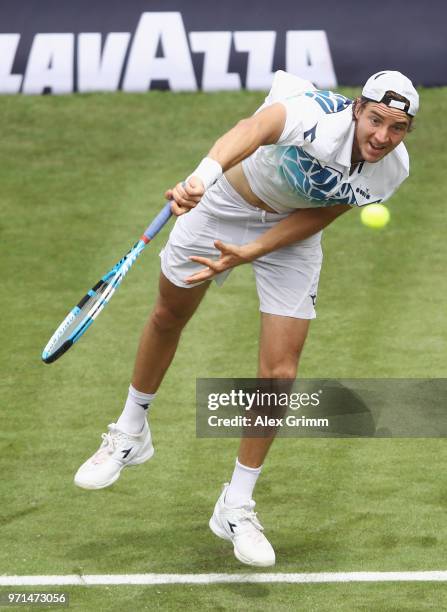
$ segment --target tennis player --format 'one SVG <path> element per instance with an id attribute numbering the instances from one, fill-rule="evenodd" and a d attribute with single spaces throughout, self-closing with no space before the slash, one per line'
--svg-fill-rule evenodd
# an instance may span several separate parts
<path id="1" fill-rule="evenodd" d="M 258 378 L 295 379 L 300 355 L 312 320 L 316 316 L 315 304 L 322 257 L 320 242 L 323 229 L 351 208 L 388 200 L 409 174 L 409 159 L 403 140 L 410 129 L 419 104 L 418 95 L 410 80 L 397 71 L 382 71 L 370 77 L 363 88 L 361 96 L 353 101 L 337 93 L 316 90 L 309 82 L 279 70 L 264 105 L 251 117 L 241 121 L 214 144 L 208 154 L 188 178 L 165 192 L 178 219 L 161 254 L 161 272 L 157 302 L 143 331 L 127 400 L 118 421 L 109 425 L 99 450 L 80 467 L 75 476 L 75 483 L 82 488 L 97 489 L 109 486 L 117 480 L 123 467 L 142 463 L 151 458 L 154 452 L 147 420 L 147 411 L 175 354 L 182 330 L 199 305 L 212 279 L 222 285 L 233 267 L 250 261 L 254 269 L 261 314 Z M 232 543 L 236 557 L 243 563 L 258 566 L 275 564 L 275 554 L 254 511 L 253 491 L 274 434 L 267 437 L 242 438 L 231 481 L 224 485 L 209 524 L 216 535 Z"/>

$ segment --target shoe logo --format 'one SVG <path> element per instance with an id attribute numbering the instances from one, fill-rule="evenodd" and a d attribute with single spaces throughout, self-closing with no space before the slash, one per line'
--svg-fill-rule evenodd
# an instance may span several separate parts
<path id="1" fill-rule="evenodd" d="M 238 527 L 237 526 L 236 524 L 232 523 L 229 521 L 227 521 L 229 526 L 232 533 L 235 533 L 234 528 Z"/>
<path id="2" fill-rule="evenodd" d="M 126 450 L 122 450 L 121 452 L 123 453 L 123 459 L 127 458 L 127 457 L 131 451 L 132 449 L 132 447 Z"/>
<path id="3" fill-rule="evenodd" d="M 312 299 L 313 306 L 315 306 L 316 302 L 317 295 L 315 294 L 311 295 L 308 296 Z"/>

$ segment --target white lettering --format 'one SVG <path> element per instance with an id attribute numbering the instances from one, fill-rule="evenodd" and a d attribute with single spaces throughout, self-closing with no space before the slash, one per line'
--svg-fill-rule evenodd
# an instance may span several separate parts
<path id="1" fill-rule="evenodd" d="M 246 410 L 251 410 L 255 401 L 256 394 L 255 393 L 249 394 L 250 393 L 245 393 L 246 398 L 248 403 L 248 407 L 246 407 Z"/>
<path id="2" fill-rule="evenodd" d="M 76 83 L 78 91 L 116 91 L 121 85 L 124 91 L 146 92 L 154 81 L 165 81 L 172 91 L 197 91 L 197 83 L 190 51 L 204 54 L 201 88 L 205 91 L 241 89 L 241 69 L 236 72 L 229 72 L 233 36 L 236 54 L 248 54 L 245 84 L 248 90 L 266 90 L 271 86 L 274 55 L 277 33 L 273 31 L 223 31 L 213 32 L 197 31 L 189 33 L 189 42 L 180 11 L 142 12 L 132 40 L 130 32 L 92 33 L 81 33 L 78 37 L 76 65 L 74 55 L 74 33 L 36 34 L 32 43 L 24 76 L 12 73 L 14 62 L 20 40 L 20 34 L 0 34 L 0 93 L 16 93 L 22 88 L 24 93 L 38 94 L 48 90 L 54 93 L 68 93 L 74 90 L 75 66 L 77 70 Z M 293 30 L 286 33 L 285 63 L 287 71 L 314 82 L 320 88 L 335 88 L 337 84 L 326 31 Z M 129 55 L 126 69 L 125 64 L 128 51 Z M 237 64 L 244 65 L 243 58 Z"/>
<path id="3" fill-rule="evenodd" d="M 314 31 L 288 31 L 286 34 L 286 70 L 303 78 L 312 81 L 317 87 L 324 88 L 333 88 L 337 86 L 337 81 L 334 69 L 326 32 L 316 30 Z"/>
<path id="4" fill-rule="evenodd" d="M 228 394 L 223 393 L 221 394 L 220 395 L 220 404 L 223 406 L 228 406 L 230 402 L 230 398 Z"/>
<path id="5" fill-rule="evenodd" d="M 207 421 L 209 426 L 214 427 L 246 427 L 251 425 L 250 419 L 245 416 L 237 415 L 230 418 L 224 418 L 213 415 L 208 417 Z"/>
<path id="6" fill-rule="evenodd" d="M 73 91 L 74 38 L 74 34 L 36 34 L 33 41 L 23 83 L 23 92 L 27 94 L 40 94 L 47 88 L 51 89 L 52 93 L 59 94 L 69 93 Z"/>
<path id="7" fill-rule="evenodd" d="M 191 32 L 189 36 L 192 51 L 196 53 L 204 53 L 204 60 L 202 82 L 202 91 L 228 90 L 236 90 L 241 88 L 241 81 L 238 73 L 228 73 L 232 36 L 231 32 L 225 32 Z"/>
<path id="8" fill-rule="evenodd" d="M 172 91 L 185 90 L 196 90 L 197 86 L 185 31 L 180 12 L 152 12 L 142 14 L 135 35 L 131 49 L 123 84 L 123 91 L 147 91 L 152 80 L 167 80 Z M 163 57 L 156 57 L 159 45 L 161 46 Z"/>
<path id="9" fill-rule="evenodd" d="M 0 93 L 6 93 L 10 94 L 19 92 L 22 81 L 22 75 L 13 75 L 11 72 L 15 56 L 20 39 L 20 34 L 0 34 Z"/>
<path id="10" fill-rule="evenodd" d="M 235 48 L 237 52 L 248 52 L 248 59 L 246 83 L 246 89 L 251 90 L 267 90 L 270 88 L 273 78 L 272 68 L 276 36 L 276 32 L 272 31 L 260 31 L 258 32 L 235 32 L 234 36 Z"/>
<path id="11" fill-rule="evenodd" d="M 78 39 L 77 69 L 78 73 L 78 88 L 79 92 L 100 91 L 117 91 L 130 38 L 130 33 L 109 33 L 106 38 L 103 51 L 101 55 L 101 41 L 102 35 L 98 33 L 80 33 Z"/>
<path id="12" fill-rule="evenodd" d="M 277 418 L 265 416 L 258 416 L 257 418 L 256 416 L 255 424 L 254 422 L 255 427 L 261 426 L 266 427 L 282 427 L 283 425 L 283 419 L 281 418 Z"/>

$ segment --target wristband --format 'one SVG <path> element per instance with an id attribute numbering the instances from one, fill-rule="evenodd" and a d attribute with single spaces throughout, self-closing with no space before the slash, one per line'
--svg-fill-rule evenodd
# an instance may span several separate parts
<path id="1" fill-rule="evenodd" d="M 202 182 L 204 186 L 205 190 L 215 183 L 223 174 L 223 170 L 221 166 L 218 162 L 213 159 L 209 157 L 205 157 L 200 163 L 196 169 L 187 177 L 186 182 L 193 176 L 197 176 Z"/>

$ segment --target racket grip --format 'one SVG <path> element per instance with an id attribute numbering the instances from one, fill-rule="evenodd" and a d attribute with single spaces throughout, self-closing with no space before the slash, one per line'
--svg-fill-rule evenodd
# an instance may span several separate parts
<path id="1" fill-rule="evenodd" d="M 171 202 L 167 202 L 163 208 L 160 212 L 147 228 L 143 235 L 147 241 L 151 241 L 164 226 L 170 218 L 172 214 L 171 209 Z"/>

